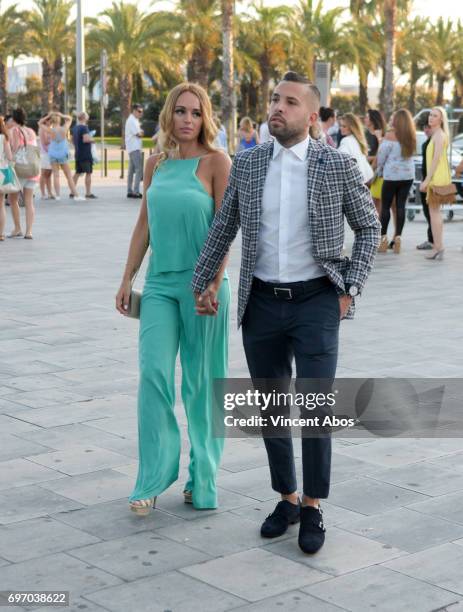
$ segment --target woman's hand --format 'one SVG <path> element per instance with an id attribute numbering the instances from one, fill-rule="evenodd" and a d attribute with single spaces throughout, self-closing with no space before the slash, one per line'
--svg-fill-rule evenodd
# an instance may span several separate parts
<path id="1" fill-rule="evenodd" d="M 205 290 L 202 294 L 195 293 L 196 309 L 196 313 L 199 315 L 210 315 L 214 316 L 217 315 L 219 304 L 217 300 L 217 294 L 221 285 L 216 281 L 212 281 Z"/>
<path id="2" fill-rule="evenodd" d="M 426 178 L 424 181 L 422 181 L 419 187 L 420 192 L 426 192 L 428 188 L 429 182 Z"/>
<path id="3" fill-rule="evenodd" d="M 121 315 L 127 316 L 127 313 L 131 291 L 131 282 L 124 279 L 121 284 L 116 296 L 116 308 Z"/>

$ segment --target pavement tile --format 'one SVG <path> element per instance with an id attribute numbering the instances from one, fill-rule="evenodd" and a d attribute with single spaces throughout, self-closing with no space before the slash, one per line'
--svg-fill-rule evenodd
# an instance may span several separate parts
<path id="1" fill-rule="evenodd" d="M 38 455 L 48 452 L 51 450 L 45 446 L 30 442 L 13 435 L 5 433 L 0 433 L 0 462 L 13 459 L 20 458 L 25 456 Z"/>
<path id="2" fill-rule="evenodd" d="M 195 608 L 205 612 L 223 612 L 236 608 L 244 600 L 176 571 L 171 571 L 158 576 L 137 580 L 130 583 L 105 589 L 86 595 L 86 598 L 102 605 L 113 612 L 126 612 L 130 610 L 135 610 L 155 612 L 182 612 Z"/>
<path id="3" fill-rule="evenodd" d="M 372 608 L 377 612 L 435 612 L 459 600 L 458 595 L 388 569 L 381 566 L 374 566 L 320 583 L 301 590 L 352 612 L 363 612 Z"/>
<path id="4" fill-rule="evenodd" d="M 56 512 L 73 510 L 83 507 L 80 503 L 59 495 L 35 485 L 7 489 L 0 492 L 0 525 L 12 523 L 42 516 L 46 516 Z"/>
<path id="5" fill-rule="evenodd" d="M 50 452 L 45 454 L 37 454 L 29 458 L 33 462 L 58 471 L 71 476 L 76 475 L 93 472 L 127 464 L 130 460 L 128 457 L 94 446 L 88 444 L 85 446 L 74 446 L 66 450 Z"/>
<path id="6" fill-rule="evenodd" d="M 327 579 L 328 575 L 313 569 L 274 555 L 267 551 L 260 549 L 252 549 L 188 567 L 180 570 L 184 573 L 251 602 L 266 598 L 307 585 Z"/>
<path id="7" fill-rule="evenodd" d="M 0 555 L 6 559 L 15 563 L 62 551 L 79 546 L 83 546 L 98 542 L 99 538 L 90 535 L 79 529 L 75 529 L 48 517 L 27 520 L 7 525 L 0 526 Z"/>
<path id="8" fill-rule="evenodd" d="M 450 591 L 463 595 L 463 546 L 457 546 L 451 543 L 438 546 L 388 562 L 383 564 L 385 567 Z"/>
<path id="9" fill-rule="evenodd" d="M 75 596 L 122 583 L 122 580 L 91 565 L 81 561 L 64 553 L 58 553 L 6 566 L 0 568 L 0 584 L 8 585 L 8 589 L 15 591 L 65 591 L 69 590 Z"/>
<path id="10" fill-rule="evenodd" d="M 340 575 L 370 566 L 382 563 L 390 559 L 406 554 L 402 549 L 385 544 L 375 542 L 370 539 L 347 532 L 340 528 L 333 527 L 327 530 L 325 543 L 321 550 L 315 555 L 307 555 L 300 550 L 297 541 L 297 535 L 290 539 L 265 546 L 266 550 L 305 565 L 334 576 Z"/>
<path id="11" fill-rule="evenodd" d="M 149 531 L 175 525 L 181 525 L 184 520 L 157 509 L 145 517 L 140 517 L 131 511 L 126 499 L 119 500 L 98 504 L 88 507 L 66 510 L 53 515 L 55 519 L 73 527 L 84 531 L 104 540 L 110 540 L 145 531 Z"/>
<path id="12" fill-rule="evenodd" d="M 321 600 L 310 595 L 306 594 L 301 591 L 291 591 L 291 592 L 264 599 L 259 602 L 252 604 L 247 604 L 234 609 L 234 612 L 244 611 L 251 612 L 279 612 L 286 610 L 293 612 L 306 612 L 310 610 L 314 612 L 341 612 L 342 608 Z"/>
<path id="13" fill-rule="evenodd" d="M 463 537 L 463 526 L 445 521 L 435 515 L 431 517 L 406 508 L 400 508 L 377 515 L 367 516 L 342 523 L 342 529 L 355 533 L 388 545 L 394 546 L 411 553 L 417 552 L 447 542 L 458 539 Z"/>
<path id="14" fill-rule="evenodd" d="M 162 537 L 155 532 L 142 532 L 128 536 L 68 551 L 77 558 L 119 577 L 129 581 L 144 577 L 158 574 L 209 560 L 210 556 L 192 548 Z"/>
<path id="15" fill-rule="evenodd" d="M 427 462 L 418 463 L 389 469 L 377 473 L 372 476 L 374 479 L 418 492 L 433 497 L 461 490 L 463 490 L 463 473 L 449 468 L 443 468 Z"/>
<path id="16" fill-rule="evenodd" d="M 65 478 L 65 476 L 49 469 L 22 458 L 9 460 L 0 462 L 0 491 L 14 487 L 22 487 L 28 485 Z"/>
<path id="17" fill-rule="evenodd" d="M 112 470 L 102 470 L 72 477 L 62 476 L 60 481 L 42 483 L 44 488 L 63 496 L 86 505 L 90 505 L 118 499 L 123 499 L 126 501 L 133 487 L 133 479 L 118 473 Z"/>

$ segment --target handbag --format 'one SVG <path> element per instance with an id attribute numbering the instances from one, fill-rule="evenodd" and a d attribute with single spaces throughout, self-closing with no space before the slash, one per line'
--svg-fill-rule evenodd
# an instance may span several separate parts
<path id="1" fill-rule="evenodd" d="M 0 193 L 5 194 L 12 193 L 16 193 L 21 190 L 21 186 L 18 180 L 15 172 L 9 160 L 5 158 L 3 139 L 3 134 L 0 138 Z"/>
<path id="2" fill-rule="evenodd" d="M 453 183 L 449 183 L 451 184 L 440 186 L 431 186 L 430 191 L 428 197 L 428 204 L 433 205 L 437 205 L 452 204 L 456 202 L 456 197 L 457 191 L 456 187 Z"/>
<path id="3" fill-rule="evenodd" d="M 139 269 L 137 271 L 132 280 L 128 308 L 126 312 L 126 316 L 130 318 L 139 319 L 140 317 L 141 301 L 142 293 L 140 290 L 136 290 L 133 286 L 137 277 Z M 162 153 L 153 169 L 152 177 L 155 174 L 164 158 Z M 149 228 L 148 230 L 148 246 L 149 244 Z"/>
<path id="4" fill-rule="evenodd" d="M 25 136 L 21 129 L 20 130 L 24 140 L 24 146 L 19 148 L 15 155 L 15 169 L 16 173 L 19 178 L 28 178 L 37 176 L 40 172 L 40 148 L 34 145 L 28 144 Z"/>
<path id="5" fill-rule="evenodd" d="M 129 300 L 128 308 L 126 314 L 129 318 L 140 319 L 141 300 L 142 292 L 133 288 L 134 284 L 139 271 L 137 271 L 132 280 L 131 290 Z"/>
<path id="6" fill-rule="evenodd" d="M 8 166 L 1 168 L 0 166 L 0 193 L 4 194 L 17 193 L 21 190 L 21 186 L 13 167 L 8 165 Z"/>

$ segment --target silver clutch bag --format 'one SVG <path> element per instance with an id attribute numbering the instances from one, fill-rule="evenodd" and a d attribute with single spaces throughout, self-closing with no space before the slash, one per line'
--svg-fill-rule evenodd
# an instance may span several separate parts
<path id="1" fill-rule="evenodd" d="M 140 318 L 140 310 L 142 291 L 137 290 L 132 287 L 130 295 L 128 308 L 127 312 L 127 316 L 131 318 L 138 319 Z"/>

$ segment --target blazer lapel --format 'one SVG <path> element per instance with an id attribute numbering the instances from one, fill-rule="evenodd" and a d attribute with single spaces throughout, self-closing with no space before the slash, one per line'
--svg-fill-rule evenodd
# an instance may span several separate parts
<path id="1" fill-rule="evenodd" d="M 269 165 L 273 152 L 273 141 L 265 145 L 256 148 L 254 154 L 250 160 L 249 169 L 249 180 L 250 184 L 249 199 L 249 217 L 251 232 L 250 231 L 251 243 L 251 252 L 253 257 L 252 266 L 254 270 L 255 261 L 257 254 L 257 246 L 262 205 L 263 191 Z"/>
<path id="2" fill-rule="evenodd" d="M 314 248 L 316 246 L 317 226 L 319 217 L 318 212 L 318 207 L 321 191 L 324 184 L 326 172 L 326 160 L 324 154 L 323 147 L 316 141 L 311 139 L 309 143 L 307 157 L 308 162 L 307 183 L 307 198 L 309 221 L 310 231 Z"/>

